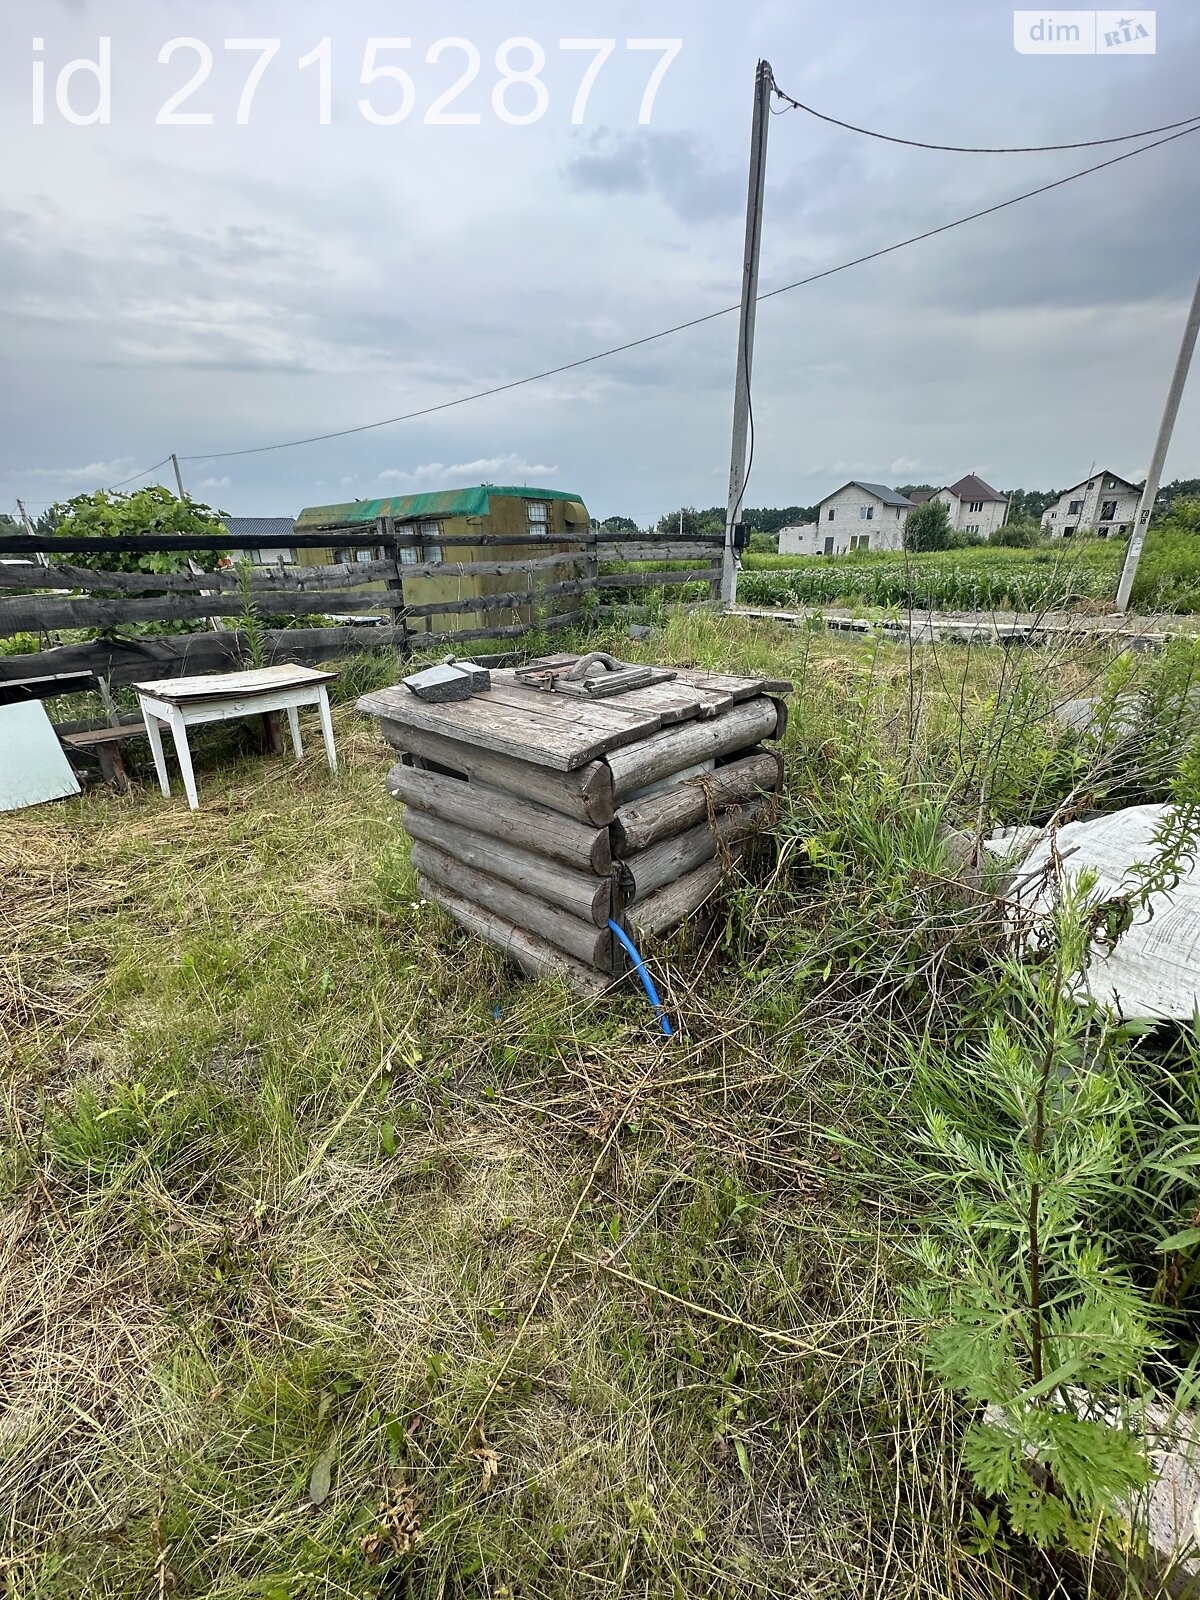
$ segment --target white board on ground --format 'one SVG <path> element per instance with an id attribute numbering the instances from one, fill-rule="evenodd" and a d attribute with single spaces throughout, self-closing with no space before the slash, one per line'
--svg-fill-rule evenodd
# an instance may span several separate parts
<path id="1" fill-rule="evenodd" d="M 0 811 L 14 810 L 78 794 L 80 787 L 41 702 L 27 701 L 0 706 Z"/>
<path id="2" fill-rule="evenodd" d="M 1126 1018 L 1191 1019 L 1200 1006 L 1200 860 L 1186 861 L 1178 886 L 1167 892 L 1154 892 L 1132 926 L 1109 953 L 1094 946 L 1085 977 L 1086 990 L 1096 1000 Z M 1069 823 L 1057 831 L 1057 850 L 1064 859 L 1064 876 L 1075 879 L 1085 868 L 1096 874 L 1095 896 L 1101 900 L 1136 891 L 1138 882 L 1129 875 L 1133 866 L 1150 864 L 1158 853 L 1153 837 L 1168 808 L 1161 804 L 1130 807 L 1106 816 Z M 1023 908 L 1044 911 L 1050 907 L 1055 887 L 1042 876 L 1050 863 L 1051 841 L 1042 834 L 1029 846 L 1026 830 L 1014 830 L 1012 835 L 989 841 L 989 849 L 1024 856 L 1019 867 L 1016 897 Z"/>

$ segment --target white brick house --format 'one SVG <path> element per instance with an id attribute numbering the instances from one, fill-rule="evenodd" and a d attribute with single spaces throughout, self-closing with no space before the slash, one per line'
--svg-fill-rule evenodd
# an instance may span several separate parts
<path id="1" fill-rule="evenodd" d="M 780 553 L 843 555 L 859 549 L 897 550 L 902 548 L 904 519 L 914 503 L 883 484 L 852 481 L 819 502 L 817 522 L 780 530 Z"/>
<path id="2" fill-rule="evenodd" d="M 1109 471 L 1102 471 L 1065 491 L 1042 517 L 1042 530 L 1051 538 L 1068 538 L 1077 533 L 1094 534 L 1102 538 L 1127 535 L 1135 519 L 1140 497 L 1139 487 Z"/>
<path id="3" fill-rule="evenodd" d="M 955 529 L 981 539 L 986 539 L 1005 523 L 1009 500 L 973 473 L 965 476 L 952 485 L 943 487 L 932 496 L 947 505 L 951 524 Z"/>
<path id="4" fill-rule="evenodd" d="M 786 526 L 779 531 L 778 548 L 780 555 L 814 554 L 814 541 L 817 525 L 814 521 Z"/>

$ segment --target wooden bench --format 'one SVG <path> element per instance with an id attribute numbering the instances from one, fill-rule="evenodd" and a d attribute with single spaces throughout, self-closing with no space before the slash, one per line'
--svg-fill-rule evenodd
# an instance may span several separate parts
<path id="1" fill-rule="evenodd" d="M 130 787 L 130 780 L 120 746 L 128 740 L 146 738 L 146 729 L 142 722 L 75 731 L 58 735 L 61 743 L 69 755 L 76 752 L 89 752 L 97 757 L 104 780 L 117 790 L 127 792 Z"/>

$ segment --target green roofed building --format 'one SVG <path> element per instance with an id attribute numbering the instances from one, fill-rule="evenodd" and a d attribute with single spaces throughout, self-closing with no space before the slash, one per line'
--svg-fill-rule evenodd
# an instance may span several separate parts
<path id="1" fill-rule="evenodd" d="M 408 618 L 410 632 L 444 632 L 531 622 L 539 606 L 545 612 L 572 610 L 573 601 L 558 605 L 559 596 L 538 597 L 542 588 L 585 576 L 582 559 L 574 571 L 568 564 L 532 573 L 431 573 L 430 567 L 466 564 L 518 562 L 571 551 L 590 531 L 590 517 L 580 497 L 564 491 L 485 484 L 473 487 L 306 508 L 295 523 L 297 533 L 330 532 L 329 549 L 303 552 L 311 563 L 368 561 L 382 554 L 381 543 L 393 533 L 414 538 L 399 548 L 405 607 L 415 608 L 461 600 L 463 608 Z M 480 607 L 479 601 L 527 590 L 530 600 L 501 607 Z M 410 578 L 404 576 L 404 566 L 422 569 Z M 544 550 L 528 543 L 530 537 L 546 542 Z"/>

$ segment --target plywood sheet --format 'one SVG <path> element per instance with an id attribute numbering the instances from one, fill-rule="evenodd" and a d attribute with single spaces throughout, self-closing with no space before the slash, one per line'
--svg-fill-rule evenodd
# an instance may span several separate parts
<path id="1" fill-rule="evenodd" d="M 80 787 L 42 704 L 36 700 L 0 706 L 0 811 L 14 810 L 79 794 Z"/>

